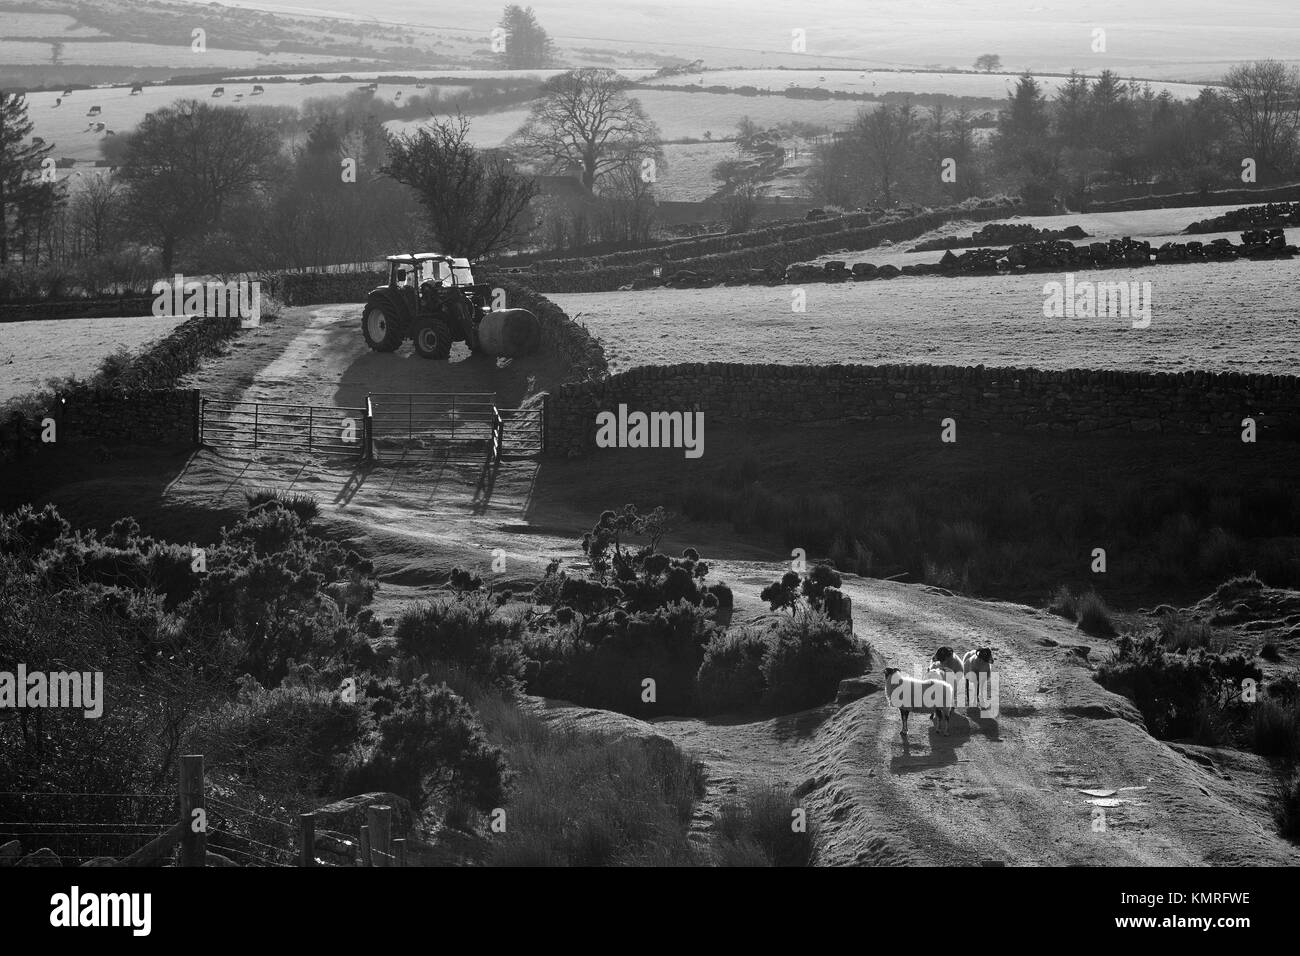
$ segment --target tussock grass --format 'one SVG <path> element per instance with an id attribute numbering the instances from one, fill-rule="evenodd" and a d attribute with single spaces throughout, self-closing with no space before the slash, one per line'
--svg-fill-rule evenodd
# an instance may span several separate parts
<path id="1" fill-rule="evenodd" d="M 1160 642 L 1167 648 L 1182 654 L 1194 649 L 1205 649 L 1221 653 L 1226 647 L 1226 641 L 1207 623 L 1199 622 L 1180 614 L 1170 614 L 1161 618 L 1158 625 Z"/>
<path id="2" fill-rule="evenodd" d="M 666 740 L 610 739 L 550 725 L 500 695 L 488 693 L 475 702 L 490 741 L 503 749 L 507 763 L 516 774 L 506 806 L 506 833 L 493 835 L 489 866 L 626 866 L 694 865 L 698 862 L 686 838 L 694 804 L 703 793 L 702 765 Z"/>
<path id="3" fill-rule="evenodd" d="M 789 791 L 775 785 L 759 785 L 722 804 L 714 829 L 717 840 L 714 852 L 715 863 L 720 866 L 761 866 L 800 867 L 812 865 L 814 828 L 806 819 L 806 833 L 795 830 L 796 811 L 801 809 Z"/>
<path id="4" fill-rule="evenodd" d="M 1112 618 L 1112 613 L 1104 600 L 1094 591 L 1090 591 L 1079 597 L 1077 605 L 1078 627 L 1086 633 L 1098 636 L 1112 636 L 1117 633 Z"/>

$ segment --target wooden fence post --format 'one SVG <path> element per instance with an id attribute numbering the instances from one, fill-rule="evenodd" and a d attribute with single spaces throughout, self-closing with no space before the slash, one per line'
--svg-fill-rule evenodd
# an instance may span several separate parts
<path id="1" fill-rule="evenodd" d="M 206 865 L 206 814 L 204 798 L 203 755 L 186 755 L 181 757 L 179 792 L 181 836 L 181 865 L 185 867 L 202 867 Z M 201 811 L 197 816 L 195 810 Z"/>
<path id="2" fill-rule="evenodd" d="M 360 853 L 360 866 L 365 867 L 369 867 L 373 865 L 372 860 L 370 836 L 369 826 L 365 825 L 361 825 L 359 833 Z"/>
<path id="3" fill-rule="evenodd" d="M 407 861 L 406 838 L 394 838 L 392 841 L 393 853 L 395 858 L 394 865 L 398 867 L 403 867 L 407 866 Z"/>
<path id="4" fill-rule="evenodd" d="M 372 805 L 367 807 L 367 820 L 370 838 L 370 850 L 374 867 L 392 867 L 391 826 L 392 808 L 385 805 Z"/>
<path id="5" fill-rule="evenodd" d="M 299 814 L 300 828 L 300 855 L 299 866 L 310 867 L 315 866 L 314 846 L 315 838 L 315 813 L 310 813 Z"/>

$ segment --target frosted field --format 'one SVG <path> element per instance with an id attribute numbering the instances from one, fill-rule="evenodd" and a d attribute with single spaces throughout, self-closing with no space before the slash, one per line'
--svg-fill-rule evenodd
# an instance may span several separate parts
<path id="1" fill-rule="evenodd" d="M 1173 371 L 1192 369 L 1296 374 L 1300 342 L 1300 319 L 1293 304 L 1300 260 L 1167 265 L 1079 274 L 1075 279 L 1098 278 L 1110 282 L 1151 281 L 1152 320 L 1149 328 L 1137 329 L 1125 318 L 1046 318 L 1042 315 L 1044 282 L 1064 279 L 1059 275 L 971 277 L 899 277 L 894 280 L 806 286 L 806 312 L 794 314 L 790 286 L 752 287 L 549 295 L 558 305 L 602 340 L 615 372 L 640 365 L 709 361 L 789 364 L 904 363 Z"/>
<path id="2" fill-rule="evenodd" d="M 376 79 L 382 76 L 411 76 L 419 78 L 455 78 L 478 79 L 488 78 L 517 80 L 522 79 L 533 79 L 540 82 L 565 71 L 557 69 L 543 70 L 452 69 L 430 70 L 409 70 L 403 67 L 391 67 L 386 69 L 375 71 L 366 70 L 329 73 L 284 73 L 266 74 L 262 79 L 274 76 L 293 81 L 315 76 L 328 80 L 350 77 L 357 80 Z M 644 79 L 656 71 L 648 69 L 628 69 L 618 68 L 619 74 L 632 79 Z M 256 82 L 258 77 L 249 77 L 249 81 Z"/>
<path id="3" fill-rule="evenodd" d="M 104 358 L 122 346 L 134 353 L 150 343 L 170 333 L 184 318 L 147 316 L 132 318 L 100 318 L 0 323 L 0 402 L 39 389 L 51 378 L 71 375 L 87 377 L 95 372 Z"/>
<path id="4" fill-rule="evenodd" d="M 52 13 L 29 13 L 6 10 L 0 12 L 0 36 L 15 37 L 56 37 L 62 40 L 84 37 L 104 35 L 102 31 L 95 28 L 78 24 L 72 16 Z"/>
<path id="5" fill-rule="evenodd" d="M 795 100 L 780 96 L 765 97 L 649 90 L 634 90 L 631 94 L 641 102 L 648 116 L 657 123 L 665 139 L 702 138 L 707 131 L 715 138 L 728 138 L 734 135 L 737 120 L 746 115 L 762 127 L 771 126 L 796 120 L 836 129 L 851 123 L 861 109 L 875 109 L 874 104 L 848 100 L 836 101 L 815 101 Z M 498 146 L 524 123 L 529 113 L 527 107 L 470 116 L 470 138 L 477 145 L 485 147 Z M 385 124 L 388 129 L 395 132 L 417 128 L 423 121 L 394 120 Z"/>
<path id="6" fill-rule="evenodd" d="M 1167 242 L 1199 241 L 1206 243 L 1221 237 L 1240 244 L 1241 230 L 1184 236 L 1181 231 L 1193 222 L 1217 216 L 1248 204 L 1240 204 L 1106 213 L 1070 214 L 1055 216 L 1017 216 L 994 220 L 1001 223 L 1027 223 L 1036 227 L 1059 230 L 1071 225 L 1079 225 L 1091 238 L 1073 241 L 1077 245 L 1126 237 L 1148 240 L 1155 247 Z M 848 262 L 870 262 L 879 266 L 891 264 L 900 268 L 909 264 L 937 262 L 943 256 L 943 250 L 915 253 L 906 251 L 927 240 L 935 238 L 965 238 L 988 223 L 983 222 L 953 221 L 938 229 L 912 240 L 864 250 L 848 249 L 838 250 L 808 261 L 820 263 L 833 260 L 844 260 Z M 1300 231 L 1291 230 L 1288 234 L 1293 243 L 1300 237 Z M 966 248 L 954 248 L 954 254 L 960 254 Z"/>
<path id="7" fill-rule="evenodd" d="M 148 87 L 133 97 L 129 87 L 76 90 L 56 107 L 60 91 L 27 94 L 29 116 L 34 124 L 33 134 L 55 145 L 54 156 L 86 160 L 100 159 L 99 143 L 110 129 L 120 135 L 131 131 L 147 113 L 171 104 L 179 99 L 194 99 L 219 105 L 299 107 L 309 99 L 341 97 L 361 87 L 365 83 L 264 84 L 265 93 L 254 96 L 252 90 L 256 81 L 242 80 L 208 84 Z M 375 98 L 396 102 L 398 92 L 405 96 L 430 92 L 431 88 L 420 90 L 413 84 L 385 84 L 378 87 Z M 214 86 L 225 86 L 224 97 L 211 97 Z M 93 105 L 101 106 L 101 115 L 93 117 L 85 115 Z M 105 132 L 96 133 L 89 127 L 100 122 L 105 124 Z"/>
<path id="8" fill-rule="evenodd" d="M 196 65 L 196 55 L 191 49 L 189 43 L 170 45 L 115 41 L 79 41 L 72 37 L 65 42 L 61 57 L 64 64 L 117 66 L 146 65 L 157 67 L 192 67 Z M 321 56 L 291 53 L 264 54 L 246 50 L 226 50 L 210 45 L 204 56 L 215 68 L 253 68 L 274 64 L 300 64 L 320 61 Z M 50 64 L 51 43 L 42 41 L 0 41 L 0 63 L 16 66 Z"/>

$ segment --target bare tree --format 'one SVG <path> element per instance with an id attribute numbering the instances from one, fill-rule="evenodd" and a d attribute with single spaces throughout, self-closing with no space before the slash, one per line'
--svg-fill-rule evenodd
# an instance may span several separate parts
<path id="1" fill-rule="evenodd" d="M 974 68 L 978 70 L 982 70 L 986 72 L 992 72 L 1001 68 L 1000 56 L 996 54 L 983 54 L 976 59 L 974 63 Z"/>
<path id="2" fill-rule="evenodd" d="M 160 245 L 163 270 L 171 272 L 178 243 L 217 225 L 228 204 L 274 182 L 281 167 L 280 140 L 274 131 L 240 108 L 214 106 L 194 100 L 182 100 L 149 114 L 128 137 L 120 174 L 130 194 L 130 207 L 140 226 L 149 231 Z"/>
<path id="3" fill-rule="evenodd" d="M 113 229 L 122 213 L 122 190 L 111 174 L 83 176 L 83 185 L 75 194 L 71 203 L 71 211 L 80 240 L 89 254 L 97 256 L 104 254 L 109 247 Z"/>
<path id="4" fill-rule="evenodd" d="M 1240 137 L 1242 147 L 1261 169 L 1276 172 L 1288 168 L 1294 161 L 1300 122 L 1300 70 L 1276 60 L 1265 60 L 1233 66 L 1224 77 L 1229 117 Z"/>
<path id="5" fill-rule="evenodd" d="M 649 159 L 662 166 L 663 158 L 659 128 L 645 113 L 638 100 L 626 94 L 627 81 L 615 71 L 602 68 L 583 68 L 555 76 L 543 85 L 543 96 L 533 108 L 529 120 L 511 137 L 511 146 L 549 168 L 561 172 L 571 168 L 581 169 L 583 186 L 592 193 L 600 177 L 633 159 L 640 165 Z"/>
<path id="6" fill-rule="evenodd" d="M 469 122 L 463 115 L 421 127 L 415 133 L 399 136 L 390 143 L 387 164 L 381 170 L 385 175 L 415 189 L 434 239 L 446 253 L 477 259 L 510 243 L 526 226 L 518 220 L 540 189 L 535 179 L 518 173 L 511 162 L 498 151 L 478 151 L 467 141 Z"/>
<path id="7" fill-rule="evenodd" d="M 918 127 L 916 114 L 911 104 L 901 104 L 893 107 L 883 106 L 873 111 L 865 110 L 859 112 L 854 128 L 866 161 L 867 176 L 873 180 L 883 201 L 887 204 L 893 203 L 895 187 L 900 183 L 914 146 Z"/>

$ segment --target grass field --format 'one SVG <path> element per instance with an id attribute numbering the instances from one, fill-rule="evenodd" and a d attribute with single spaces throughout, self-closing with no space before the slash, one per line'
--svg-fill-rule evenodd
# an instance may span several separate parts
<path id="1" fill-rule="evenodd" d="M 100 122 L 120 135 L 130 131 L 147 113 L 168 105 L 179 99 L 193 98 L 221 105 L 299 107 L 309 99 L 340 97 L 360 87 L 363 83 L 264 84 L 265 93 L 252 96 L 254 81 L 240 80 L 213 84 L 146 87 L 142 93 L 132 96 L 128 87 L 77 90 L 56 107 L 55 103 L 62 95 L 57 92 L 30 93 L 27 97 L 29 116 L 34 121 L 34 134 L 55 145 L 53 156 L 87 161 L 100 158 L 99 143 L 106 134 L 93 132 L 92 124 Z M 430 91 L 417 89 L 411 84 L 384 84 L 377 89 L 376 98 L 395 101 L 398 91 L 405 96 Z M 223 85 L 226 92 L 222 98 L 212 98 L 215 85 Z M 87 111 L 94 105 L 101 106 L 101 115 L 88 118 Z"/>
<path id="2" fill-rule="evenodd" d="M 280 53 L 268 54 L 244 50 L 226 50 L 211 45 L 203 55 L 204 60 L 200 62 L 188 43 L 171 45 L 114 41 L 82 41 L 67 39 L 61 52 L 62 63 L 112 66 L 145 64 L 156 67 L 192 68 L 199 65 L 217 68 L 245 69 L 274 64 L 287 65 L 318 62 L 321 56 L 295 53 Z M 17 66 L 47 64 L 51 62 L 51 43 L 42 41 L 0 41 L 0 62 L 8 66 Z"/>
<path id="3" fill-rule="evenodd" d="M 671 91 L 638 90 L 633 92 L 666 140 L 692 138 L 701 139 L 707 131 L 717 138 L 733 136 L 737 120 L 746 115 L 761 126 L 774 126 L 794 119 L 830 128 L 838 128 L 851 122 L 862 108 L 872 109 L 872 104 L 855 101 L 796 101 L 781 97 L 752 97 L 722 94 L 695 94 Z M 521 108 L 471 117 L 471 137 L 479 146 L 497 146 L 526 120 L 529 110 Z M 418 121 L 394 121 L 386 125 L 394 130 L 418 126 Z"/>
<path id="4" fill-rule="evenodd" d="M 23 12 L 8 10 L 0 10 L 0 37 L 49 38 L 63 40 L 92 36 L 103 36 L 103 32 L 95 28 L 80 24 L 72 17 L 64 14 Z"/>
<path id="5" fill-rule="evenodd" d="M 794 313 L 790 286 L 570 294 L 552 294 L 550 298 L 602 340 L 614 371 L 642 365 L 708 361 L 793 364 L 861 363 L 886 364 L 908 363 L 1066 368 L 1107 368 L 1143 371 L 1227 370 L 1294 374 L 1300 345 L 1300 320 L 1292 305 L 1292 291 L 1300 269 L 1294 261 L 1170 265 L 1105 271 L 1105 281 L 1151 281 L 1151 326 L 1136 330 L 1126 318 L 1044 318 L 1043 283 L 1063 276 L 903 277 L 890 281 L 807 286 L 806 312 Z"/>
<path id="6" fill-rule="evenodd" d="M 0 403 L 40 388 L 51 378 L 68 376 L 87 377 L 97 370 L 102 360 L 120 347 L 135 353 L 148 344 L 170 333 L 184 318 L 150 316 L 135 318 L 100 318 L 4 323 L 0 325 Z"/>

